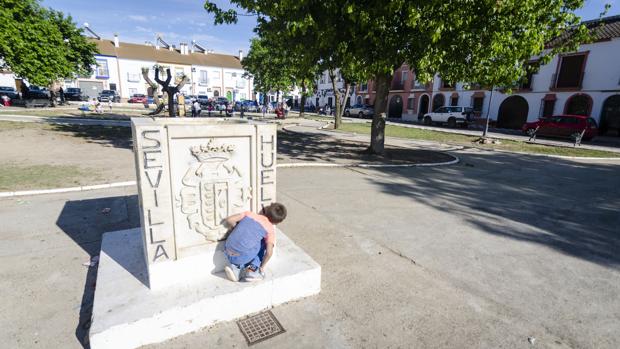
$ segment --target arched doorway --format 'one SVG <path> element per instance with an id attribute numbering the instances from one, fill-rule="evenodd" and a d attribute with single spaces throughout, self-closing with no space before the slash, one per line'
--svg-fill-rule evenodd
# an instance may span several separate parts
<path id="1" fill-rule="evenodd" d="M 388 116 L 390 118 L 401 118 L 402 116 L 403 105 L 402 98 L 400 95 L 395 95 L 390 98 Z"/>
<path id="2" fill-rule="evenodd" d="M 564 113 L 571 115 L 578 115 L 589 116 L 592 108 L 592 100 L 590 96 L 586 94 L 575 94 L 568 99 L 566 103 Z"/>
<path id="3" fill-rule="evenodd" d="M 615 131 L 618 136 L 620 136 L 620 95 L 614 95 L 607 98 L 603 104 L 600 122 L 600 134 L 611 134 Z"/>
<path id="4" fill-rule="evenodd" d="M 219 97 L 219 90 L 214 90 L 213 94 L 214 96 L 215 97 Z"/>
<path id="5" fill-rule="evenodd" d="M 445 102 L 445 98 L 443 94 L 436 94 L 433 98 L 433 103 L 432 110 L 434 111 L 443 106 L 444 106 Z"/>
<path id="6" fill-rule="evenodd" d="M 418 110 L 419 111 L 418 115 L 418 119 L 421 119 L 424 115 L 424 114 L 428 113 L 429 109 L 429 96 L 427 95 L 422 95 L 422 97 L 420 99 L 420 104 Z"/>
<path id="7" fill-rule="evenodd" d="M 529 109 L 528 103 L 523 97 L 514 95 L 507 98 L 501 103 L 498 114 L 497 124 L 497 128 L 519 129 L 526 123 Z"/>
<path id="8" fill-rule="evenodd" d="M 356 104 L 362 104 L 362 96 L 357 96 L 356 100 Z"/>

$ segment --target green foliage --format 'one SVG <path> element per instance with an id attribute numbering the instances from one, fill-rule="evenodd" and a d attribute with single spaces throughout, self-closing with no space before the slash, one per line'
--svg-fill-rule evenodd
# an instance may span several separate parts
<path id="1" fill-rule="evenodd" d="M 457 1 L 431 0 L 231 0 L 232 4 L 258 17 L 256 32 L 261 38 L 283 36 L 293 43 L 307 47 L 321 70 L 341 68 L 343 74 L 359 81 L 374 78 L 376 85 L 375 115 L 370 145 L 374 152 L 383 152 L 384 125 L 379 118 L 386 108 L 390 80 L 395 69 L 407 62 L 415 72 L 417 80 L 426 83 L 439 73 L 446 82 L 473 82 L 486 86 L 510 87 L 527 75 L 527 62 L 533 57 L 538 57 L 541 64 L 547 63 L 558 52 L 576 50 L 579 44 L 587 42 L 588 31 L 574 11 L 582 7 L 585 0 L 463 0 Z M 216 23 L 235 23 L 238 14 L 231 10 L 224 11 L 208 0 L 205 8 L 216 16 Z M 562 35 L 563 40 L 557 40 L 551 48 L 545 45 Z M 294 55 L 299 54 L 294 50 L 287 53 Z M 563 35 L 569 30 L 571 35 Z"/>
<path id="2" fill-rule="evenodd" d="M 242 64 L 245 70 L 253 77 L 256 90 L 265 93 L 270 91 L 287 90 L 292 86 L 293 82 L 290 71 L 291 61 L 288 60 L 285 53 L 271 48 L 268 40 L 256 38 L 252 40 L 250 50 L 247 56 L 243 59 Z"/>
<path id="3" fill-rule="evenodd" d="M 4 0 L 0 9 L 0 57 L 3 68 L 12 70 L 17 76 L 27 79 L 32 84 L 45 86 L 49 85 L 54 81 L 65 78 L 72 78 L 76 74 L 87 74 L 95 62 L 94 55 L 96 51 L 96 45 L 88 41 L 82 34 L 82 29 L 78 29 L 70 16 L 66 17 L 60 12 L 40 7 L 38 0 Z"/>

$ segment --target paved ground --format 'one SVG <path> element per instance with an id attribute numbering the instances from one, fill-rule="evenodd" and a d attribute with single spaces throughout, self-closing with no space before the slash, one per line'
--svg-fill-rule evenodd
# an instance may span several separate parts
<path id="1" fill-rule="evenodd" d="M 278 198 L 289 207 L 290 217 L 280 227 L 323 266 L 323 291 L 319 296 L 275 308 L 274 312 L 288 332 L 254 347 L 362 348 L 530 348 L 527 337 L 536 337 L 535 348 L 620 348 L 620 253 L 620 162 L 574 161 L 472 150 L 453 151 L 462 159 L 459 165 L 437 168 L 366 169 L 324 168 L 280 169 L 278 175 Z M 98 253 L 102 232 L 139 226 L 135 188 L 119 188 L 110 190 L 28 197 L 0 200 L 0 295 L 0 342 L 8 348 L 80 348 L 87 328 L 96 271 L 81 264 Z M 246 347 L 235 323 L 226 323 L 158 345 L 151 348 Z"/>

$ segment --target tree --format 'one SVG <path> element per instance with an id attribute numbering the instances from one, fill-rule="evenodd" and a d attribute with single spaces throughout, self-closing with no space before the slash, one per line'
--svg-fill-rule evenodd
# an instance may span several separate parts
<path id="1" fill-rule="evenodd" d="M 260 37 L 273 28 L 285 28 L 292 33 L 310 33 L 318 43 L 319 63 L 341 65 L 344 59 L 351 60 L 364 69 L 358 72 L 373 78 L 376 89 L 375 106 L 369 151 L 375 153 L 384 153 L 385 116 L 389 86 L 395 70 L 406 62 L 413 68 L 419 81 L 428 83 L 437 73 L 448 81 L 471 81 L 491 86 L 511 85 L 526 74 L 525 64 L 532 56 L 539 56 L 542 63 L 548 62 L 554 54 L 567 50 L 573 50 L 587 38 L 587 31 L 574 11 L 583 6 L 584 0 L 559 0 L 503 1 L 492 0 L 460 1 L 427 0 L 423 1 L 381 0 L 362 1 L 314 0 L 279 1 L 262 0 L 234 0 L 230 2 L 258 17 L 256 30 Z M 208 1 L 204 7 L 216 16 L 216 23 L 232 23 L 236 21 L 237 11 L 220 9 L 214 4 Z M 568 29 L 573 32 L 569 39 L 549 49 L 545 45 Z"/>
<path id="2" fill-rule="evenodd" d="M 168 107 L 169 117 L 175 117 L 176 115 L 174 104 L 174 97 L 183 87 L 188 81 L 188 77 L 184 74 L 180 77 L 176 86 L 172 85 L 171 84 L 172 77 L 171 73 L 170 68 L 166 69 L 166 80 L 160 80 L 159 73 L 161 69 L 158 65 L 155 68 L 155 74 L 154 78 L 156 82 L 162 86 L 162 90 L 167 94 L 168 102 Z M 179 104 L 179 108 L 181 107 Z"/>
<path id="3" fill-rule="evenodd" d="M 50 86 L 53 82 L 66 78 L 73 78 L 77 74 L 85 74 L 90 73 L 92 65 L 96 63 L 94 56 L 97 46 L 82 35 L 82 29 L 77 28 L 71 17 L 66 17 L 60 12 L 40 7 L 38 0 L 4 0 L 0 9 L 0 64 L 2 68 L 9 69 L 18 76 L 25 79 L 30 83 L 42 86 Z"/>
<path id="4" fill-rule="evenodd" d="M 245 70 L 253 77 L 255 89 L 265 95 L 271 91 L 276 91 L 279 97 L 280 91 L 289 90 L 293 84 L 290 68 L 291 64 L 287 59 L 285 52 L 279 51 L 273 48 L 272 44 L 263 38 L 252 39 L 250 50 L 247 56 L 242 60 L 242 64 Z M 267 100 L 263 101 L 266 105 Z"/>

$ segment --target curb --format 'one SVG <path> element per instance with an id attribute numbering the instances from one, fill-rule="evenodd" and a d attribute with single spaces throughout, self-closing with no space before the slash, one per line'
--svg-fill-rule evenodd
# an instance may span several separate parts
<path id="1" fill-rule="evenodd" d="M 588 157 L 568 156 L 548 154 L 543 154 L 523 152 L 505 150 L 495 149 L 492 148 L 488 149 L 479 148 L 474 146 L 470 147 L 464 146 L 459 145 L 460 149 L 449 150 L 449 151 L 469 149 L 475 149 L 484 151 L 495 152 L 524 155 L 552 158 L 568 160 L 590 160 L 613 161 L 620 161 L 620 157 Z M 332 123 L 328 122 L 317 129 L 324 130 Z M 404 141 L 411 140 L 411 139 L 395 137 L 394 138 Z M 337 134 L 337 132 L 333 131 L 325 130 L 331 133 Z M 543 145 L 553 147 L 561 147 L 557 146 L 543 144 Z M 286 130 L 293 133 L 297 131 Z M 441 145 L 442 143 L 436 143 Z"/>
<path id="2" fill-rule="evenodd" d="M 353 164 L 310 163 L 291 163 L 277 164 L 276 168 L 294 168 L 313 167 L 336 168 L 384 168 L 431 167 L 452 165 L 460 162 L 459 158 L 450 154 L 454 159 L 450 161 L 438 163 L 395 164 L 369 164 L 365 163 Z M 103 184 L 73 187 L 35 190 L 20 191 L 0 192 L 0 198 L 4 198 L 50 194 L 87 191 L 120 187 L 127 187 L 137 185 L 137 181 L 126 181 L 124 182 L 119 182 Z"/>
<path id="3" fill-rule="evenodd" d="M 0 198 L 23 196 L 37 195 L 48 194 L 63 193 L 72 192 L 87 191 L 101 189 L 105 189 L 119 187 L 124 187 L 136 185 L 136 181 L 128 181 L 124 182 L 119 182 L 103 184 L 82 186 L 77 187 L 59 188 L 53 189 L 31 190 L 24 191 L 4 192 L 0 192 Z"/>

